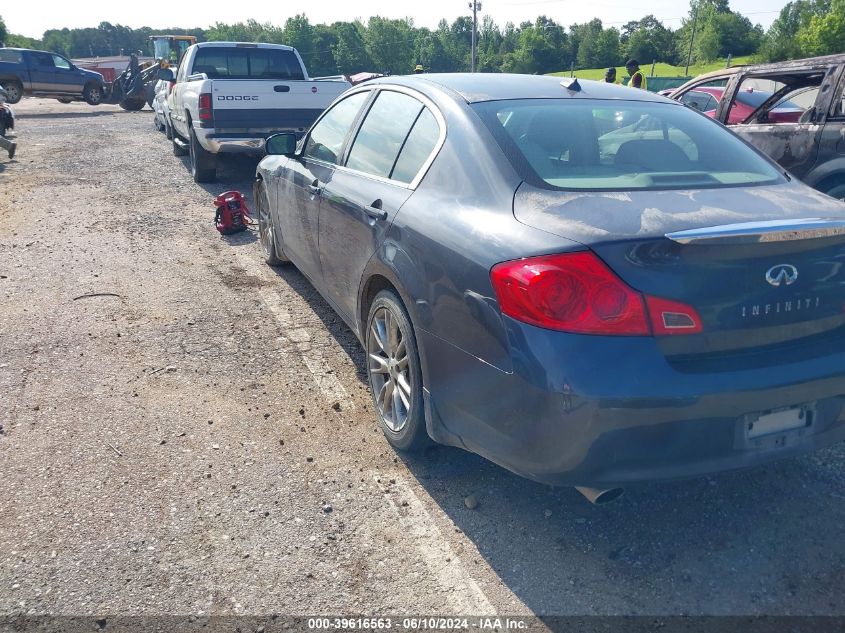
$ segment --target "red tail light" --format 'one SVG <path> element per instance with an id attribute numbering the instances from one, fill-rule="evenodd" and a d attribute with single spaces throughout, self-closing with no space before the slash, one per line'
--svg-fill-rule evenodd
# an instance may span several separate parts
<path id="1" fill-rule="evenodd" d="M 652 329 L 655 336 L 666 335 L 691 334 L 699 333 L 703 330 L 700 318 L 695 309 L 683 303 L 658 297 L 646 296 L 646 301 L 651 319 Z"/>
<path id="2" fill-rule="evenodd" d="M 625 284 L 600 260 L 590 252 L 579 252 L 569 254 L 546 256 L 502 263 L 492 268 L 491 275 L 502 312 L 518 320 L 551 329 L 580 333 L 626 335 L 649 335 L 649 329 L 642 297 Z"/>
<path id="3" fill-rule="evenodd" d="M 492 267 L 491 278 L 502 312 L 517 320 L 550 329 L 576 333 L 612 335 L 641 336 L 697 333 L 701 331 L 701 321 L 694 309 L 679 302 L 643 295 L 626 284 L 591 251 L 536 257 L 502 263 Z"/>
<path id="4" fill-rule="evenodd" d="M 212 95 L 209 93 L 203 93 L 199 95 L 198 112 L 200 122 L 207 123 L 212 122 L 213 118 Z"/>

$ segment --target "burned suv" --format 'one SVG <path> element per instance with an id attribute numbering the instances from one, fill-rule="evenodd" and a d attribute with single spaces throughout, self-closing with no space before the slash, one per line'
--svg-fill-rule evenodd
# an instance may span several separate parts
<path id="1" fill-rule="evenodd" d="M 693 79 L 671 93 L 671 97 L 716 119 L 775 160 L 792 174 L 818 190 L 836 198 L 845 199 L 845 54 L 752 66 L 739 66 L 709 73 Z"/>

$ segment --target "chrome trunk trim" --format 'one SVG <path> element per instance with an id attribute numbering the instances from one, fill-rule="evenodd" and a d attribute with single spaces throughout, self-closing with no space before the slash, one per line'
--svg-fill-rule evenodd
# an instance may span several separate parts
<path id="1" fill-rule="evenodd" d="M 741 223 L 699 228 L 668 233 L 664 237 L 681 244 L 741 244 L 790 241 L 831 237 L 845 234 L 845 219 L 825 218 L 798 218 L 800 219 L 778 220 Z"/>

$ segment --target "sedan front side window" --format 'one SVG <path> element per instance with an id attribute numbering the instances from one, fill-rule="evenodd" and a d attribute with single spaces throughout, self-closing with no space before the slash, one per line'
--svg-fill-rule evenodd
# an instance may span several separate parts
<path id="1" fill-rule="evenodd" d="M 346 166 L 357 171 L 371 175 L 396 181 L 406 185 L 413 183 L 429 160 L 441 140 L 442 134 L 441 125 L 431 109 L 412 96 L 394 91 L 383 91 L 378 96 L 363 122 L 349 153 Z"/>
<path id="2" fill-rule="evenodd" d="M 365 91 L 354 94 L 342 100 L 329 110 L 315 125 L 312 129 L 305 144 L 303 152 L 304 157 L 337 165 L 345 141 L 360 110 L 370 93 Z"/>

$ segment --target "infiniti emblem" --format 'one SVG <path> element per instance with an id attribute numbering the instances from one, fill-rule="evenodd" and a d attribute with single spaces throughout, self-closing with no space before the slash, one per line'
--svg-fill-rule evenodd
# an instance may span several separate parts
<path id="1" fill-rule="evenodd" d="M 788 264 L 779 264 L 770 268 L 766 273 L 766 281 L 773 286 L 789 285 L 794 284 L 798 277 L 798 271 L 795 266 Z"/>

